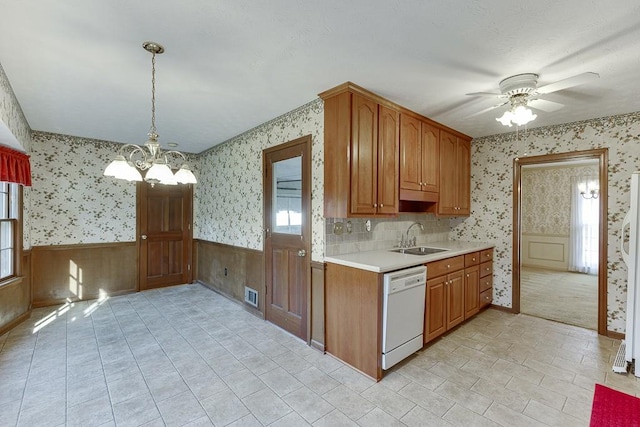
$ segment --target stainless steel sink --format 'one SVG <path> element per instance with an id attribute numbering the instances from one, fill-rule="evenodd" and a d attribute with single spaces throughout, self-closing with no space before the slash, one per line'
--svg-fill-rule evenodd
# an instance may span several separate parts
<path id="1" fill-rule="evenodd" d="M 434 248 L 430 247 L 420 246 L 421 247 L 404 248 L 394 249 L 390 251 L 404 254 L 417 255 L 428 255 L 446 251 L 449 249 Z"/>

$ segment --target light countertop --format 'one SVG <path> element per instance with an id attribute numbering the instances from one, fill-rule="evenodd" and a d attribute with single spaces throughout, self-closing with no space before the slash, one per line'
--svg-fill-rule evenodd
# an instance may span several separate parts
<path id="1" fill-rule="evenodd" d="M 444 249 L 448 249 L 446 251 L 428 255 L 416 255 L 393 252 L 394 248 L 386 250 L 379 250 L 353 253 L 333 256 L 325 256 L 324 261 L 328 263 L 332 263 L 374 272 L 382 273 L 423 264 L 430 262 L 465 254 L 491 248 L 496 245 L 489 243 L 453 241 L 441 241 L 426 243 L 420 246 Z"/>

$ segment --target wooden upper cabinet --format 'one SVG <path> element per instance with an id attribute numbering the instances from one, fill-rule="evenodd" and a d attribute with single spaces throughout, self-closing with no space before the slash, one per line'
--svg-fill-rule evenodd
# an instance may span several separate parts
<path id="1" fill-rule="evenodd" d="M 423 122 L 421 125 L 422 139 L 422 173 L 423 191 L 439 193 L 439 172 L 440 130 L 436 127 Z"/>
<path id="2" fill-rule="evenodd" d="M 412 116 L 401 114 L 400 125 L 400 199 L 404 200 L 425 201 L 437 202 L 437 194 L 439 190 L 439 129 Z"/>
<path id="3" fill-rule="evenodd" d="M 350 214 L 375 214 L 377 210 L 377 198 L 378 168 L 377 156 L 378 134 L 378 106 L 375 102 L 358 95 L 353 95 L 352 104 L 352 127 L 351 150 L 351 199 Z"/>
<path id="4" fill-rule="evenodd" d="M 459 138 L 465 136 L 389 101 L 352 83 L 348 82 L 319 94 L 324 101 L 324 216 L 332 218 L 387 216 L 396 216 L 400 210 L 404 212 L 434 212 L 440 215 L 469 215 L 469 165 L 466 159 L 466 172 L 461 172 L 462 157 L 470 158 L 468 141 Z M 443 134 L 453 137 L 454 145 L 444 155 L 441 148 Z M 467 183 L 457 178 L 456 173 L 467 173 Z M 466 152 L 458 147 L 459 141 L 466 144 Z M 442 199 L 443 186 L 451 186 Z M 447 167 L 449 175 L 443 176 L 443 167 Z"/>
<path id="5" fill-rule="evenodd" d="M 421 175 L 422 152 L 421 141 L 421 122 L 416 118 L 402 114 L 400 121 L 400 188 L 403 189 L 421 191 L 422 176 Z"/>
<path id="6" fill-rule="evenodd" d="M 378 134 L 377 159 L 378 163 L 377 186 L 377 191 L 378 213 L 385 214 L 396 214 L 398 211 L 398 196 L 399 164 L 398 160 L 399 142 L 399 112 L 381 105 L 380 104 L 378 112 Z"/>
<path id="7" fill-rule="evenodd" d="M 391 107 L 381 104 L 372 96 L 359 90 L 350 90 L 346 88 L 323 97 L 325 104 L 325 206 L 324 213 L 326 217 L 342 218 L 364 216 L 394 216 L 398 214 L 399 144 L 399 112 Z"/>
<path id="8" fill-rule="evenodd" d="M 441 129 L 440 134 L 440 171 L 439 176 L 440 188 L 438 210 L 438 215 L 445 215 L 468 216 L 470 213 L 470 141 L 462 139 Z"/>

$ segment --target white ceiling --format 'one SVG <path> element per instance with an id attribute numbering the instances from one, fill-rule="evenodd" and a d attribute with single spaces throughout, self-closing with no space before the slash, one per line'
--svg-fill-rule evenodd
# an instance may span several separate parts
<path id="1" fill-rule="evenodd" d="M 150 123 L 151 55 L 141 48 L 142 41 L 152 40 L 163 44 L 167 52 L 157 57 L 157 126 L 161 144 L 176 142 L 183 151 L 200 152 L 310 101 L 321 92 L 349 80 L 417 112 L 474 137 L 512 131 L 494 120 L 507 107 L 472 117 L 467 116 L 497 103 L 498 99 L 466 96 L 468 92 L 496 92 L 501 79 L 519 73 L 539 73 L 539 86 L 588 71 L 600 73 L 600 80 L 548 95 L 547 99 L 567 105 L 555 113 L 540 112 L 529 128 L 629 112 L 640 111 L 640 1 L 560 0 L 515 1 L 499 0 L 268 0 L 186 0 L 181 2 L 166 0 L 0 0 L 0 60 L 32 129 L 121 142 L 144 143 Z"/>

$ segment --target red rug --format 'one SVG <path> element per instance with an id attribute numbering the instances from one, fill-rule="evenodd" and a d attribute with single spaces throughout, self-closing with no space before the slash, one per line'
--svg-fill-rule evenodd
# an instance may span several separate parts
<path id="1" fill-rule="evenodd" d="M 640 399 L 628 394 L 620 392 L 596 383 L 595 388 L 590 424 L 591 427 L 612 426 L 618 426 L 622 427 L 633 426 L 640 426 Z"/>

